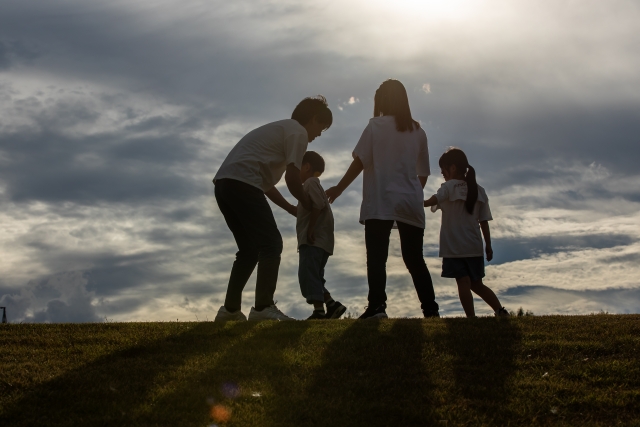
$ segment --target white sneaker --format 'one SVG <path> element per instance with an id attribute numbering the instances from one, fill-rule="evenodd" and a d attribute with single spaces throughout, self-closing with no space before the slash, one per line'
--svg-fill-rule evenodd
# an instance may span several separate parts
<path id="1" fill-rule="evenodd" d="M 246 316 L 239 310 L 234 312 L 230 312 L 223 306 L 221 306 L 215 318 L 214 322 L 240 321 L 247 321 Z"/>
<path id="2" fill-rule="evenodd" d="M 278 321 L 292 321 L 297 319 L 287 316 L 278 309 L 275 304 L 266 308 L 261 311 L 257 311 L 254 307 L 252 307 L 249 315 L 249 321 L 277 320 Z"/>

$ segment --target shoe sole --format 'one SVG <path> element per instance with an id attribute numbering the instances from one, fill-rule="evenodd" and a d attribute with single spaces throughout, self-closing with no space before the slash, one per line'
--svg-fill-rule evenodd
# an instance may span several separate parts
<path id="1" fill-rule="evenodd" d="M 332 315 L 330 318 L 331 319 L 336 319 L 340 317 L 345 313 L 347 309 L 345 306 L 341 306 L 340 308 L 336 309 L 336 310 Z"/>

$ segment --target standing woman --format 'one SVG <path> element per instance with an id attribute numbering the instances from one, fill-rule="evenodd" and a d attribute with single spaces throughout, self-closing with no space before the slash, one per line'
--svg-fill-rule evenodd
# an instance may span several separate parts
<path id="1" fill-rule="evenodd" d="M 363 192 L 360 220 L 365 226 L 365 237 L 367 256 L 367 274 L 369 287 L 368 306 L 360 318 L 386 318 L 386 264 L 388 253 L 390 233 L 395 221 L 399 231 L 403 260 L 412 277 L 425 317 L 439 317 L 432 281 L 423 256 L 423 241 L 425 225 L 425 216 L 423 204 L 423 190 L 430 172 L 428 148 L 426 134 L 417 121 L 412 119 L 405 87 L 398 80 L 390 79 L 381 84 L 374 96 L 374 117 L 370 120 L 352 154 L 354 160 L 337 186 L 330 188 L 325 192 L 332 203 L 364 169 Z"/>

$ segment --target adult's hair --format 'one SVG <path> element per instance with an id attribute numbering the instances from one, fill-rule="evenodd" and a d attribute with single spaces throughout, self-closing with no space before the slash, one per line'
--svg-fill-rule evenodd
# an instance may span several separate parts
<path id="1" fill-rule="evenodd" d="M 333 119 L 331 110 L 328 107 L 328 103 L 325 97 L 321 95 L 318 95 L 314 97 L 308 97 L 304 99 L 297 105 L 292 114 L 291 118 L 299 122 L 303 126 L 310 122 L 316 116 L 316 121 L 325 126 L 324 130 L 328 129 L 331 125 Z"/>
<path id="2" fill-rule="evenodd" d="M 420 128 L 420 124 L 412 118 L 406 90 L 402 83 L 395 79 L 388 79 L 382 83 L 376 91 L 374 98 L 374 117 L 391 115 L 395 117 L 396 128 L 399 132 L 403 132 L 409 130 L 409 132 Z"/>
<path id="3" fill-rule="evenodd" d="M 439 164 L 440 168 L 447 170 L 451 165 L 455 165 L 458 173 L 463 176 L 468 188 L 467 197 L 465 203 L 465 207 L 468 213 L 472 215 L 478 196 L 478 188 L 475 169 L 469 165 L 468 160 L 465 154 L 460 148 L 451 147 L 439 158 Z"/>
<path id="4" fill-rule="evenodd" d="M 317 152 L 313 151 L 307 151 L 304 155 L 302 161 L 302 165 L 309 163 L 311 167 L 311 172 L 316 172 L 323 173 L 325 169 L 325 161 Z"/>

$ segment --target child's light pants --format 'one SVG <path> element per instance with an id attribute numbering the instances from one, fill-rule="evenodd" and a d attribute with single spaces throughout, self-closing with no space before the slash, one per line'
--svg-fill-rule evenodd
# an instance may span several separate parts
<path id="1" fill-rule="evenodd" d="M 311 304 L 314 302 L 324 302 L 324 293 L 329 293 L 323 285 L 327 282 L 324 278 L 324 270 L 330 254 L 321 248 L 304 244 L 299 247 L 299 267 L 298 274 L 300 287 L 302 294 L 306 299 L 307 303 Z"/>

